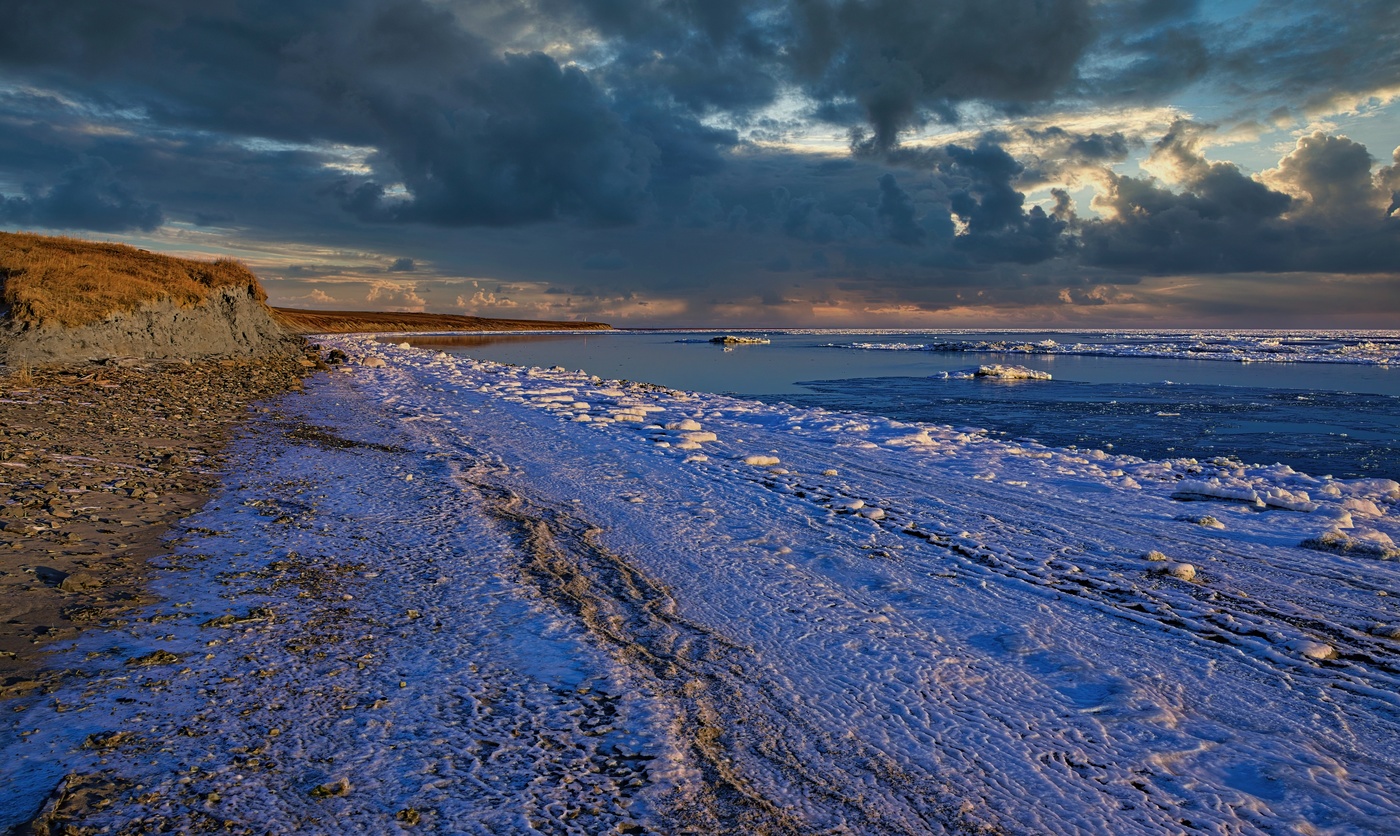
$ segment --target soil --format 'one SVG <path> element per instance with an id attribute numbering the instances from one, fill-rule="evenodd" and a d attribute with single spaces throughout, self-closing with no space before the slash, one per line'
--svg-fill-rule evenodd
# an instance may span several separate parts
<path id="1" fill-rule="evenodd" d="M 147 303 L 133 312 L 114 312 L 99 322 L 71 328 L 52 323 L 39 325 L 6 319 L 0 325 L 0 356 L 11 369 L 97 361 L 130 356 L 166 360 L 205 359 L 297 353 L 302 339 L 288 334 L 271 316 L 270 309 L 259 300 L 257 288 L 226 287 L 212 292 L 201 304 L 183 308 L 170 298 Z"/>

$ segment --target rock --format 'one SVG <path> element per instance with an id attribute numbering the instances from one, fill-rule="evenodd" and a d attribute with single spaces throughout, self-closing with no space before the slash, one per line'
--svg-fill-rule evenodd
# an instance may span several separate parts
<path id="1" fill-rule="evenodd" d="M 68 573 L 45 566 L 39 566 L 34 569 L 34 574 L 41 582 L 53 586 L 58 586 L 68 577 Z"/>
<path id="2" fill-rule="evenodd" d="M 128 731 L 117 731 L 104 733 L 95 733 L 88 736 L 84 743 L 84 748 L 105 751 L 114 749 L 135 739 L 136 735 Z"/>
<path id="3" fill-rule="evenodd" d="M 177 655 L 164 650 L 158 650 L 143 656 L 127 660 L 126 665 L 132 667 L 146 667 L 176 664 L 183 660 Z"/>
<path id="4" fill-rule="evenodd" d="M 1370 627 L 1369 632 L 1373 635 L 1380 637 L 1391 639 L 1400 640 L 1400 624 L 1395 624 L 1377 623 Z"/>
<path id="5" fill-rule="evenodd" d="M 351 790 L 351 785 L 347 778 L 343 777 L 334 782 L 320 785 L 311 790 L 310 795 L 314 798 L 322 799 L 332 797 L 343 797 L 348 795 Z"/>
<path id="6" fill-rule="evenodd" d="M 58 585 L 59 589 L 68 592 L 89 592 L 100 588 L 105 584 L 95 576 L 81 572 L 68 575 Z"/>

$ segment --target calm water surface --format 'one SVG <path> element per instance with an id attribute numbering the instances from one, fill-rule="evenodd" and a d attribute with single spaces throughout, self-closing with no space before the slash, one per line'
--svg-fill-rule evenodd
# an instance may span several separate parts
<path id="1" fill-rule="evenodd" d="M 562 366 L 609 378 L 643 381 L 686 390 L 730 394 L 808 406 L 875 413 L 902 420 L 981 427 L 1009 438 L 1030 438 L 1052 445 L 1102 448 L 1147 458 L 1231 456 L 1250 463 L 1282 462 L 1304 472 L 1344 477 L 1377 476 L 1400 479 L 1400 369 L 1377 366 L 1304 363 L 1240 363 L 1204 360 L 955 352 L 853 350 L 833 347 L 863 342 L 929 342 L 927 334 L 899 335 L 769 334 L 771 345 L 722 347 L 705 342 L 714 332 L 615 332 L 611 333 L 408 338 L 412 343 L 478 358 L 530 366 Z M 1052 381 L 938 380 L 929 376 L 986 363 L 1019 364 L 1052 373 Z M 1016 341 L 1064 340 L 1064 334 L 1015 334 Z M 1001 339 L 999 333 L 968 333 L 966 339 Z"/>

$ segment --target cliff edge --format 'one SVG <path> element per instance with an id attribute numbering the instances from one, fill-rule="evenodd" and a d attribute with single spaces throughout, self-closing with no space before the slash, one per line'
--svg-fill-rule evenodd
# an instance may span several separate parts
<path id="1" fill-rule="evenodd" d="M 272 318 L 262 286 L 246 267 L 229 259 L 213 262 L 176 258 L 121 245 L 16 233 L 0 233 L 0 307 L 0 360 L 9 366 L 74 363 L 120 357 L 159 359 L 192 359 L 290 354 L 299 350 L 301 339 L 290 334 Z"/>

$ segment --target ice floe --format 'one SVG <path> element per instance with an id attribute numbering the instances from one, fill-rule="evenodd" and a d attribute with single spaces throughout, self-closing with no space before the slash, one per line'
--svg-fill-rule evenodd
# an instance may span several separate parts
<path id="1" fill-rule="evenodd" d="M 1050 373 L 1018 365 L 990 364 L 985 364 L 964 369 L 938 373 L 932 376 L 938 379 L 951 379 L 968 380 L 982 378 L 1001 380 L 1052 380 Z"/>

